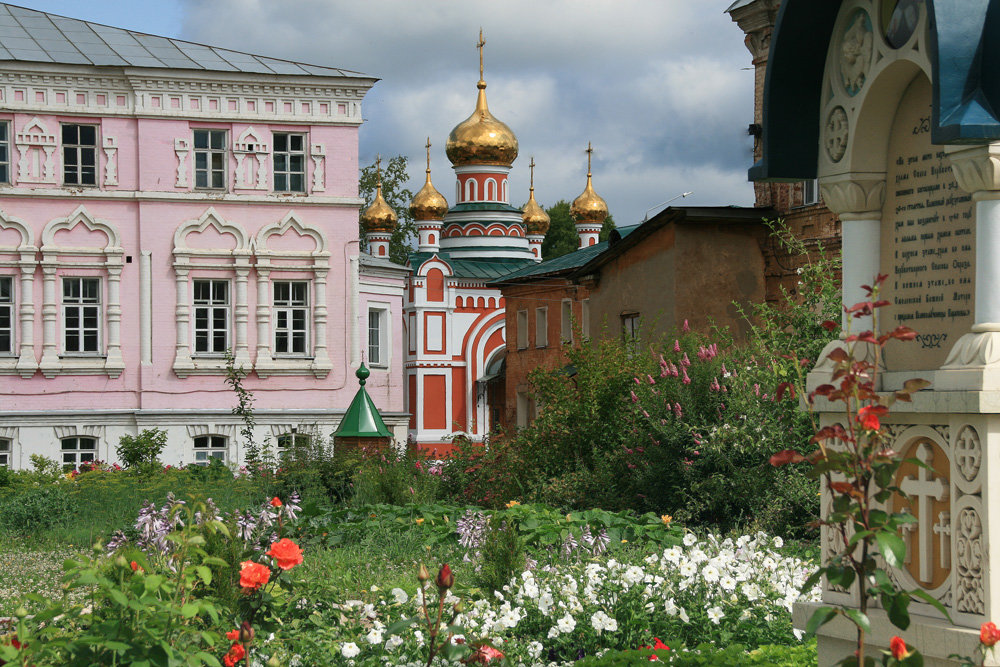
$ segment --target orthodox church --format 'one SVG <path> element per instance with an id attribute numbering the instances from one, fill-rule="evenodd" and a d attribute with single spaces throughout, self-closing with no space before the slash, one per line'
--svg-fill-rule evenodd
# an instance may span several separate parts
<path id="1" fill-rule="evenodd" d="M 487 284 L 540 261 L 542 243 L 551 221 L 534 197 L 533 177 L 528 201 L 521 210 L 509 204 L 508 176 L 520 150 L 515 132 L 489 112 L 483 73 L 483 38 L 479 35 L 480 75 L 474 112 L 449 133 L 445 152 L 456 174 L 455 203 L 452 207 L 431 182 L 429 138 L 425 184 L 412 201 L 409 209 L 418 231 L 418 247 L 408 260 L 411 273 L 404 298 L 404 390 L 410 418 L 409 437 L 412 444 L 432 453 L 446 454 L 458 434 L 480 443 L 503 419 L 505 390 L 495 384 L 503 378 L 505 354 L 505 304 L 500 289 Z M 572 209 L 582 247 L 596 244 L 608 208 L 593 189 L 589 172 L 586 190 L 574 201 Z M 373 203 L 362 215 L 371 255 L 384 258 L 397 217 L 382 197 L 380 185 Z"/>

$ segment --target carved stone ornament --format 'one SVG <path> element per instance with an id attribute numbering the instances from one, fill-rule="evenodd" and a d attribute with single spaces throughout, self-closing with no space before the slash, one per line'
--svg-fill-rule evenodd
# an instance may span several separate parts
<path id="1" fill-rule="evenodd" d="M 850 97 L 856 95 L 864 85 L 873 58 L 873 32 L 871 20 L 868 14 L 862 10 L 857 10 L 850 20 L 849 26 L 842 36 L 839 51 L 839 65 L 843 87 Z"/>
<path id="2" fill-rule="evenodd" d="M 837 106 L 829 113 L 824 132 L 824 145 L 830 159 L 835 163 L 840 161 L 846 153 L 849 135 L 849 123 L 847 114 L 843 107 Z"/>
<path id="3" fill-rule="evenodd" d="M 955 368 L 992 366 L 1000 363 L 1000 332 L 988 331 L 977 333 L 969 333 L 964 335 L 959 339 L 951 350 L 942 368 L 946 369 Z"/>
<path id="4" fill-rule="evenodd" d="M 952 166 L 952 172 L 960 188 L 971 193 L 1000 190 L 1000 144 L 995 143 L 971 148 L 957 146 L 945 147 Z"/>
<path id="5" fill-rule="evenodd" d="M 957 531 L 956 546 L 958 579 L 956 589 L 956 609 L 961 612 L 976 614 L 983 614 L 985 610 L 985 597 L 983 576 L 984 554 L 982 522 L 977 511 L 969 506 L 960 510 L 956 526 Z"/>
<path id="6" fill-rule="evenodd" d="M 820 179 L 820 186 L 824 202 L 830 210 L 839 215 L 847 213 L 880 212 L 883 206 L 885 198 L 885 173 L 849 173 Z"/>
<path id="7" fill-rule="evenodd" d="M 981 468 L 983 455 L 980 439 L 975 429 L 967 425 L 959 433 L 955 444 L 953 457 L 955 466 L 963 479 L 969 483 L 976 478 Z"/>

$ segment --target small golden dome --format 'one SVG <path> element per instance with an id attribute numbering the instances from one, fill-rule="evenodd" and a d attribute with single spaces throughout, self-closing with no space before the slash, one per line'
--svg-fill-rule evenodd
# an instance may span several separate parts
<path id="1" fill-rule="evenodd" d="M 587 183 L 583 192 L 571 203 L 570 212 L 576 224 L 590 223 L 595 224 L 602 224 L 608 216 L 608 208 L 605 200 L 593 190 L 590 157 L 593 150 L 588 142 L 588 164 Z"/>
<path id="2" fill-rule="evenodd" d="M 361 215 L 361 222 L 364 229 L 367 233 L 376 232 L 390 233 L 394 230 L 398 219 L 397 215 L 385 200 L 382 194 L 382 187 L 380 171 L 380 156 L 376 162 L 378 178 L 376 195 L 374 201 Z"/>
<path id="3" fill-rule="evenodd" d="M 526 229 L 527 235 L 545 235 L 549 229 L 551 220 L 549 216 L 536 201 L 534 196 L 533 177 L 534 162 L 533 157 L 530 164 L 531 174 L 531 182 L 529 199 L 522 209 L 522 221 Z"/>
<path id="4" fill-rule="evenodd" d="M 480 50 L 480 78 L 477 85 L 479 91 L 475 110 L 470 117 L 455 127 L 449 135 L 446 146 L 446 154 L 453 165 L 458 166 L 473 164 L 510 166 L 518 155 L 518 142 L 516 136 L 508 126 L 494 117 L 489 111 L 485 92 L 486 83 L 483 77 L 482 48 L 485 44 L 480 30 L 480 40 L 477 45 Z"/>
<path id="5" fill-rule="evenodd" d="M 431 181 L 430 159 L 429 150 L 431 145 L 428 137 L 426 146 L 427 152 L 427 159 L 426 178 L 424 186 L 414 197 L 410 205 L 411 216 L 415 221 L 428 220 L 441 220 L 448 210 L 448 204 L 444 196 L 435 189 Z"/>

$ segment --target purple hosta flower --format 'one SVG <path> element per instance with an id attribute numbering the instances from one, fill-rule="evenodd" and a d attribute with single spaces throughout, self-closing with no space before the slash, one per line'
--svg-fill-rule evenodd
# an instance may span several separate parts
<path id="1" fill-rule="evenodd" d="M 118 530 L 113 534 L 106 547 L 109 553 L 113 553 L 126 544 L 128 540 L 123 531 Z"/>
<path id="2" fill-rule="evenodd" d="M 275 522 L 275 517 L 272 513 L 273 508 L 271 507 L 269 503 L 265 503 L 262 508 L 257 517 L 257 522 L 260 527 L 265 528 L 270 526 Z"/>
<path id="3" fill-rule="evenodd" d="M 456 528 L 459 538 L 459 544 L 466 549 L 476 549 L 481 546 L 487 527 L 487 518 L 485 514 L 469 509 L 456 522 Z"/>
<path id="4" fill-rule="evenodd" d="M 301 509 L 301 498 L 297 492 L 293 492 L 282 507 L 282 511 L 287 521 L 295 521 L 297 518 L 297 514 Z"/>
<path id="5" fill-rule="evenodd" d="M 594 556 L 599 555 L 605 552 L 610 541 L 610 539 L 606 529 L 602 528 L 601 532 L 594 537 L 593 550 Z"/>
<path id="6" fill-rule="evenodd" d="M 561 548 L 562 555 L 567 558 L 571 556 L 575 550 L 579 547 L 579 545 L 571 531 L 565 539 Z"/>
<path id="7" fill-rule="evenodd" d="M 245 542 L 251 541 L 257 526 L 256 518 L 248 511 L 237 515 L 236 524 L 238 537 Z"/>
<path id="8" fill-rule="evenodd" d="M 589 548 L 594 544 L 594 538 L 590 530 L 589 525 L 584 525 L 583 529 L 582 529 L 580 541 Z"/>

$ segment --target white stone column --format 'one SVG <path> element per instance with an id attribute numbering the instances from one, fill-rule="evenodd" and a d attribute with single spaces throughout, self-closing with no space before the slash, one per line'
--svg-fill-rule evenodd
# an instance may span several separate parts
<path id="1" fill-rule="evenodd" d="M 327 294 L 327 285 L 328 267 L 315 267 L 314 298 L 313 316 L 314 334 L 313 350 L 314 360 L 313 364 L 314 374 L 319 378 L 325 378 L 332 369 L 332 363 L 329 356 L 327 323 L 328 317 Z M 357 258 L 352 258 L 352 267 L 356 268 Z"/>
<path id="2" fill-rule="evenodd" d="M 237 368 L 241 367 L 249 369 L 252 363 L 249 354 L 247 329 L 249 312 L 247 295 L 248 277 L 250 271 L 249 256 L 236 255 L 235 262 L 236 279 L 235 283 L 234 328 L 235 339 L 234 352 L 235 364 Z"/>
<path id="3" fill-rule="evenodd" d="M 144 365 L 152 364 L 152 282 L 151 251 L 142 251 L 140 255 L 139 267 L 140 285 L 140 362 Z"/>
<path id="4" fill-rule="evenodd" d="M 106 315 L 108 332 L 105 365 L 105 369 L 109 376 L 116 379 L 124 369 L 124 361 L 122 356 L 120 332 L 121 322 L 120 283 L 123 266 L 122 261 L 122 256 L 119 254 L 108 258 L 107 262 L 108 278 L 108 301 L 106 309 Z"/>
<path id="5" fill-rule="evenodd" d="M 56 260 L 45 256 L 42 261 L 43 279 L 43 303 L 42 307 L 43 321 L 43 352 L 39 368 L 46 377 L 53 377 L 58 373 L 60 366 L 57 337 L 57 318 L 58 304 L 56 290 L 57 271 Z"/>
<path id="6" fill-rule="evenodd" d="M 258 262 L 256 266 L 257 282 L 256 322 L 257 334 L 255 372 L 261 377 L 266 377 L 268 371 L 272 366 L 272 357 L 270 344 L 271 340 L 270 275 L 271 269 L 268 258 L 258 256 Z"/>
<path id="7" fill-rule="evenodd" d="M 176 348 L 174 366 L 175 373 L 180 377 L 186 377 L 194 367 L 191 354 L 190 335 L 190 324 L 191 310 L 188 292 L 188 281 L 189 267 L 186 257 L 180 259 L 174 264 L 176 292 L 175 317 L 176 337 Z"/>
<path id="8" fill-rule="evenodd" d="M 16 367 L 18 374 L 23 378 L 29 378 L 34 375 L 38 367 L 34 349 L 34 318 L 35 312 L 33 288 L 34 275 L 36 264 L 34 257 L 35 251 L 22 251 L 19 265 L 21 274 L 20 287 L 20 302 L 18 314 L 20 329 L 20 342 Z"/>
<path id="9" fill-rule="evenodd" d="M 960 188 L 972 195 L 975 202 L 975 232 L 976 254 L 974 297 L 974 322 L 970 333 L 963 335 L 952 348 L 941 370 L 936 373 L 934 384 L 936 389 L 963 390 L 1000 390 L 1000 253 L 1000 197 L 1000 142 L 973 147 L 957 146 L 946 147 L 954 176 Z"/>
<path id="10" fill-rule="evenodd" d="M 359 332 L 360 291 L 359 258 L 352 255 L 349 259 L 348 275 L 349 287 L 346 334 L 349 342 L 349 368 L 358 368 L 361 362 L 361 348 Z"/>

